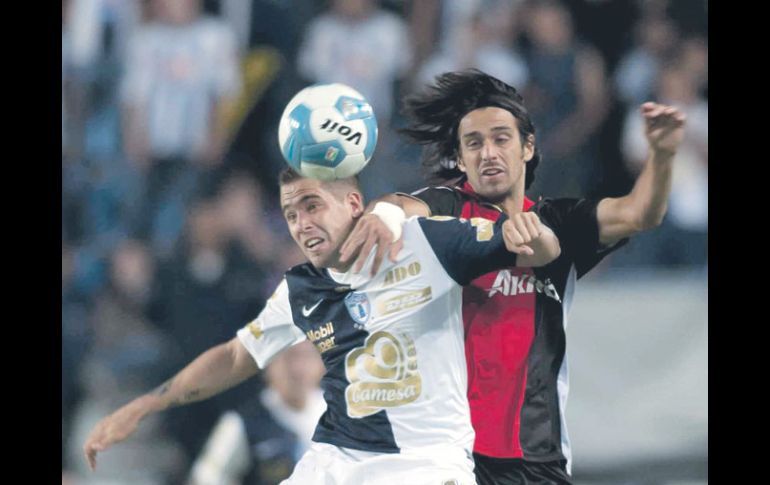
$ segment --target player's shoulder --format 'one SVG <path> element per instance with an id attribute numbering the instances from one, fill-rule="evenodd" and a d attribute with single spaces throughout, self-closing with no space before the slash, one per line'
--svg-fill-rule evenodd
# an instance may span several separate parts
<path id="1" fill-rule="evenodd" d="M 417 196 L 421 194 L 435 193 L 450 194 L 459 194 L 460 192 L 457 187 L 438 185 L 429 185 L 431 186 L 426 186 L 411 192 L 411 196 Z"/>
<path id="2" fill-rule="evenodd" d="M 559 223 L 572 221 L 577 222 L 592 218 L 596 218 L 596 209 L 601 199 L 589 198 L 572 198 L 568 197 L 554 198 L 540 198 L 529 210 L 538 214 L 540 218 L 547 222 Z"/>
<path id="3" fill-rule="evenodd" d="M 556 198 L 550 197 L 539 197 L 537 201 L 532 205 L 533 206 L 529 209 L 533 211 L 546 210 L 567 211 L 575 207 L 580 203 L 589 199 L 565 197 Z"/>
<path id="4" fill-rule="evenodd" d="M 410 193 L 411 197 L 417 198 L 428 205 L 432 214 L 459 214 L 463 205 L 469 198 L 466 194 L 457 187 L 449 186 L 427 186 Z"/>

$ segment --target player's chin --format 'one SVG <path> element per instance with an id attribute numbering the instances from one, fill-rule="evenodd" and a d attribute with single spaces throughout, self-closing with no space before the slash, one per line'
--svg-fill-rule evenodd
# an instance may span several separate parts
<path id="1" fill-rule="evenodd" d="M 511 184 L 507 183 L 507 180 L 491 181 L 486 181 L 482 180 L 479 185 L 480 186 L 477 192 L 486 199 L 492 202 L 500 201 L 506 197 L 511 191 Z"/>
<path id="2" fill-rule="evenodd" d="M 328 253 L 324 252 L 316 251 L 304 251 L 305 255 L 309 262 L 314 266 L 318 268 L 325 268 L 330 267 L 331 263 L 331 257 Z"/>

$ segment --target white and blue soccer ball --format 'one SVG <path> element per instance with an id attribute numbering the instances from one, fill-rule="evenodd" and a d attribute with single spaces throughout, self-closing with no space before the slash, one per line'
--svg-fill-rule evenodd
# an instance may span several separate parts
<path id="1" fill-rule="evenodd" d="M 372 157 L 376 146 L 378 130 L 375 115 L 369 102 L 357 91 L 342 83 L 312 85 L 298 92 L 287 105 L 280 120 L 278 136 L 282 155 L 291 167 L 303 176 L 323 180 L 332 180 L 353 176 L 362 170 Z"/>

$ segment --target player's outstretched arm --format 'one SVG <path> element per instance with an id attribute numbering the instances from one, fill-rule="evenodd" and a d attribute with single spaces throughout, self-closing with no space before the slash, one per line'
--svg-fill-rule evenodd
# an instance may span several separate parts
<path id="1" fill-rule="evenodd" d="M 125 440 L 135 432 L 141 420 L 150 414 L 211 397 L 232 387 L 252 376 L 259 370 L 256 363 L 236 337 L 228 342 L 209 349 L 194 360 L 171 379 L 154 390 L 133 400 L 97 423 L 86 440 L 83 451 L 91 469 L 95 470 L 97 453 L 105 450 L 114 444 Z"/>
<path id="2" fill-rule="evenodd" d="M 614 243 L 621 239 L 642 231 L 653 228 L 660 224 L 667 209 L 667 203 L 671 187 L 671 179 L 673 159 L 683 139 L 686 116 L 676 107 L 649 102 L 641 104 L 641 113 L 645 121 L 645 133 L 649 146 L 649 153 L 647 161 L 632 190 L 628 195 L 618 198 L 606 198 L 600 201 L 597 208 L 600 242 L 605 245 Z"/>
<path id="3" fill-rule="evenodd" d="M 503 222 L 503 237 L 507 250 L 517 254 L 517 266 L 528 267 L 536 267 L 543 266 L 558 258 L 561 253 L 561 249 L 558 239 L 552 230 L 543 224 L 535 212 L 522 212 L 515 215 Z"/>
<path id="4" fill-rule="evenodd" d="M 359 272 L 372 249 L 376 244 L 377 248 L 370 273 L 373 277 L 379 268 L 386 252 L 388 252 L 390 260 L 395 262 L 398 253 L 403 245 L 400 236 L 400 229 L 405 217 L 415 216 L 429 216 L 430 212 L 427 205 L 416 199 L 395 194 L 389 194 L 374 200 L 367 206 L 367 211 L 360 219 L 340 250 L 340 260 L 343 264 L 355 257 L 353 272 Z M 404 212 L 398 213 L 387 204 L 400 208 Z"/>

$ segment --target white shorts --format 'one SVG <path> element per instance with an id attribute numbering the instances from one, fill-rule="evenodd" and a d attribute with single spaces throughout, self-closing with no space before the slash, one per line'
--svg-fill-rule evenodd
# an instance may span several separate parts
<path id="1" fill-rule="evenodd" d="M 368 452 L 339 447 L 323 443 L 314 443 L 297 464 L 292 475 L 280 485 L 476 485 L 475 477 L 473 473 L 474 464 L 471 456 L 464 449 L 443 447 L 417 452 L 405 452 L 394 454 Z"/>

